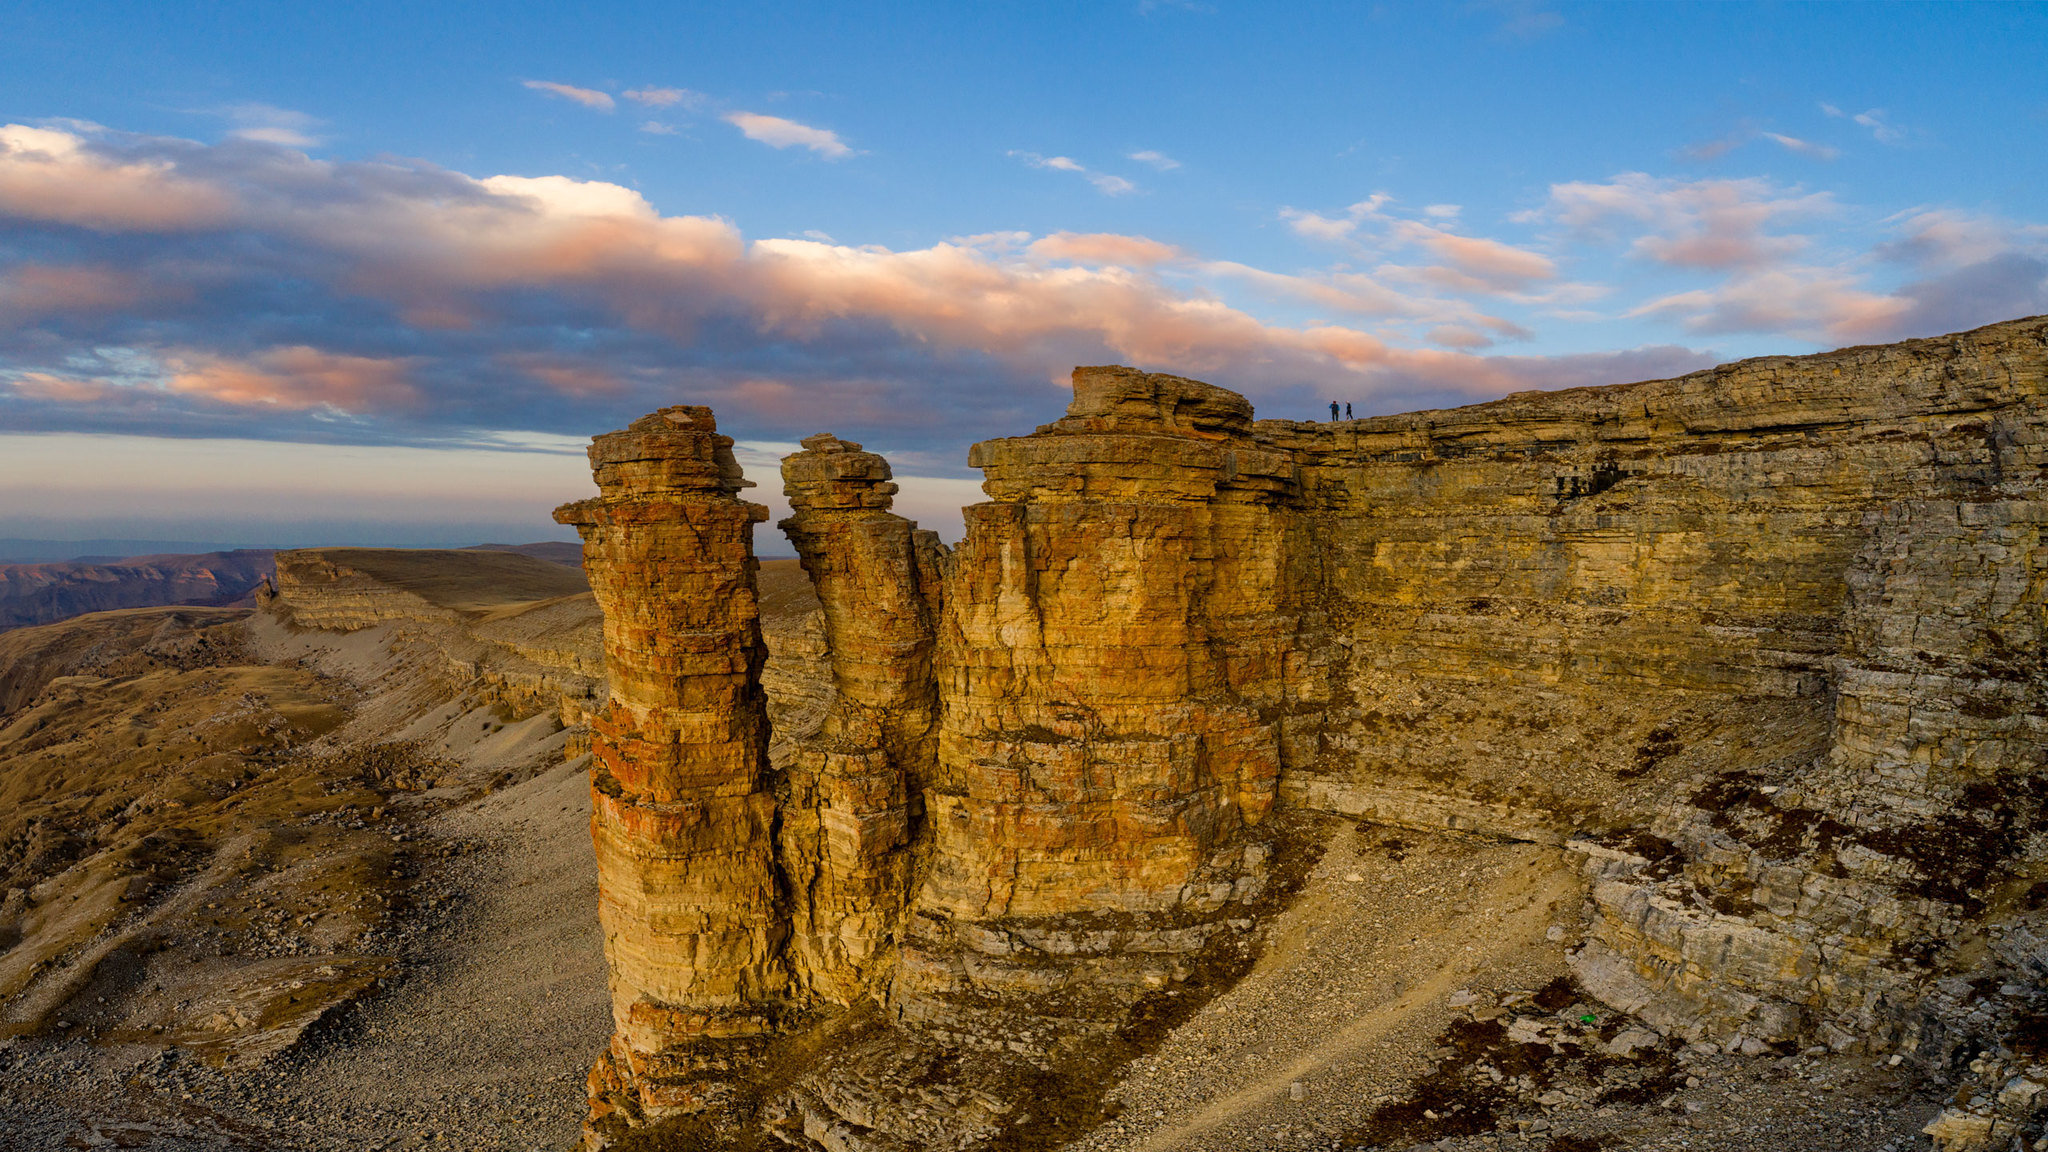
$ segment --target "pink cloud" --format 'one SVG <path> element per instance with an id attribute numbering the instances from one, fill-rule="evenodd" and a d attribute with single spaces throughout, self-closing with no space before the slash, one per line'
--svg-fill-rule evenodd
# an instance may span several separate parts
<path id="1" fill-rule="evenodd" d="M 1147 237 L 1112 234 L 999 234 L 905 250 L 798 239 L 745 240 L 731 222 L 712 216 L 667 216 L 624 186 L 555 175 L 473 178 L 422 164 L 325 162 L 283 149 L 218 153 L 179 143 L 160 146 L 149 176 L 234 206 L 234 227 L 260 240 L 270 262 L 250 276 L 290 276 L 353 302 L 383 302 L 404 326 L 392 333 L 424 349 L 417 358 L 347 348 L 345 331 L 252 353 L 207 350 L 192 338 L 134 350 L 166 365 L 155 393 L 253 412 L 411 413 L 436 407 L 470 411 L 434 358 L 468 347 L 506 370 L 507 387 L 533 386 L 554 398 L 645 392 L 653 363 L 720 363 L 694 380 L 778 380 L 743 358 L 831 363 L 851 348 L 887 347 L 884 331 L 901 339 L 900 365 L 985 356 L 1020 377 L 1045 378 L 1072 364 L 1114 360 L 1211 376 L 1252 393 L 1331 387 L 1356 400 L 1390 389 L 1481 396 L 1528 381 L 1527 368 L 1506 369 L 1468 350 L 1525 331 L 1464 301 L 1401 292 L 1373 274 L 1337 269 L 1294 276 L 1195 256 Z M 1410 220 L 1390 231 L 1374 198 L 1350 213 L 1442 262 L 1436 267 L 1495 292 L 1555 278 L 1548 256 Z M 1323 319 L 1294 325 L 1267 320 L 1210 294 L 1204 277 L 1343 317 L 1370 317 L 1429 331 L 1443 348 L 1400 347 L 1384 333 Z M 537 309 L 587 328 L 609 347 L 637 349 L 637 368 L 617 369 L 579 340 L 541 353 L 519 344 Z M 24 284 L 69 316 L 116 299 L 120 284 L 86 276 L 64 284 L 32 272 Z M 81 142 L 67 178 L 87 181 L 109 164 Z M 884 417 L 901 392 L 863 385 Z M 140 216 L 125 227 L 143 233 L 157 222 Z M 3 197 L 0 214 L 20 215 Z"/>
<path id="2" fill-rule="evenodd" d="M 1441 262 L 1437 268 L 1424 270 L 1433 280 L 1453 290 L 1483 292 L 1522 292 L 1537 282 L 1555 279 L 1556 263 L 1541 254 L 1491 239 L 1459 235 L 1420 222 L 1406 221 L 1395 226 L 1396 236 L 1425 250 Z"/>
<path id="3" fill-rule="evenodd" d="M 1763 179 L 1680 181 L 1652 177 L 1642 173 L 1625 173 L 1604 184 L 1577 182 L 1552 185 L 1547 208 L 1524 218 L 1555 220 L 1580 240 L 1609 239 L 1626 232 L 1639 232 L 1631 250 L 1645 258 L 1672 266 L 1711 269 L 1757 267 L 1781 261 L 1808 246 L 1806 236 L 1773 234 L 1766 230 L 1781 221 L 1827 214 L 1835 208 L 1829 194 L 1782 192 Z"/>
<path id="4" fill-rule="evenodd" d="M 1031 243 L 1029 253 L 1036 259 L 1089 264 L 1116 264 L 1137 267 L 1147 267 L 1184 258 L 1185 254 L 1176 247 L 1143 237 L 1104 233 L 1084 234 L 1063 232 L 1050 235 Z"/>
<path id="5" fill-rule="evenodd" d="M 726 114 L 722 119 L 738 128 L 747 137 L 779 149 L 797 146 L 806 148 L 828 160 L 838 160 L 854 155 L 854 151 L 841 140 L 835 132 L 806 125 L 780 117 L 743 111 Z"/>
<path id="6" fill-rule="evenodd" d="M 1553 278 L 1556 273 L 1555 262 L 1539 254 L 1494 240 L 1456 235 L 1441 230 L 1412 225 L 1408 230 L 1421 245 L 1452 267 L 1475 277 L 1505 286 L 1519 286 L 1528 282 Z"/>
<path id="7" fill-rule="evenodd" d="M 1475 329 L 1461 325 L 1441 325 L 1430 330 L 1428 337 L 1433 343 L 1466 351 L 1472 351 L 1492 346 L 1493 340 Z"/>
<path id="8" fill-rule="evenodd" d="M 1455 314 L 1463 316 L 1471 309 L 1462 302 L 1412 296 L 1389 287 L 1371 276 L 1358 273 L 1328 273 L 1318 276 L 1277 273 L 1232 261 L 1209 261 L 1201 267 L 1211 275 L 1233 279 L 1268 295 L 1289 297 L 1336 311 L 1355 315 L 1428 319 Z"/>
<path id="9" fill-rule="evenodd" d="M 419 393 L 407 379 L 408 361 L 336 354 L 301 345 L 272 349 L 246 360 L 196 353 L 173 357 L 166 389 L 238 407 L 262 407 L 300 410 L 327 407 L 353 413 L 410 408 L 419 401 Z"/>
<path id="10" fill-rule="evenodd" d="M 616 108 L 615 100 L 606 92 L 549 81 L 528 80 L 523 82 L 526 88 L 545 92 L 595 110 L 610 112 Z"/>
<path id="11" fill-rule="evenodd" d="M 9 387 L 18 396 L 57 403 L 83 405 L 103 405 L 122 402 L 126 394 L 136 391 L 103 381 L 60 377 L 52 374 L 31 372 L 19 375 L 9 382 Z"/>
<path id="12" fill-rule="evenodd" d="M 1663 314 L 1677 317 L 1689 333 L 1714 334 L 1750 331 L 1787 332 L 1819 343 L 1841 343 L 1880 338 L 1912 305 L 1901 297 L 1865 291 L 1851 273 L 1830 268 L 1781 268 L 1741 276 L 1716 287 L 1667 295 L 1631 310 L 1630 316 Z"/>
<path id="13" fill-rule="evenodd" d="M 1282 210 L 1281 216 L 1297 234 L 1316 242 L 1337 245 L 1367 257 L 1380 257 L 1399 249 L 1417 249 L 1436 262 L 1423 266 L 1384 263 L 1374 270 L 1384 278 L 1429 285 L 1452 293 L 1518 295 L 1528 293 L 1534 285 L 1556 279 L 1557 266 L 1549 256 L 1502 241 L 1451 231 L 1448 226 L 1462 211 L 1457 205 L 1429 205 L 1421 211 L 1426 220 L 1396 218 L 1388 208 L 1393 199 L 1382 192 L 1347 207 L 1340 217 L 1291 208 Z"/>
<path id="14" fill-rule="evenodd" d="M 620 395 L 628 391 L 627 385 L 616 374 L 591 365 L 567 362 L 529 354 L 514 354 L 499 358 L 507 366 L 543 382 L 556 393 L 574 397 L 586 397 Z"/>
<path id="15" fill-rule="evenodd" d="M 2032 248 L 2048 248 L 2048 227 L 2019 225 L 1992 217 L 1949 209 L 1919 209 L 1894 218 L 1899 238 L 1880 247 L 1877 252 L 1888 259 L 1901 260 L 1926 269 L 1949 269 L 1982 262 L 2007 252 Z"/>
<path id="16" fill-rule="evenodd" d="M 0 317 L 23 318 L 47 314 L 104 312 L 130 306 L 149 296 L 162 296 L 134 274 L 103 265 L 23 265 L 0 274 Z"/>
<path id="17" fill-rule="evenodd" d="M 0 212 L 27 219 L 73 225 L 101 231 L 181 231 L 218 224 L 229 218 L 236 200 L 228 191 L 181 175 L 164 161 L 123 162 L 90 149 L 86 138 L 71 132 L 9 124 L 0 126 Z"/>

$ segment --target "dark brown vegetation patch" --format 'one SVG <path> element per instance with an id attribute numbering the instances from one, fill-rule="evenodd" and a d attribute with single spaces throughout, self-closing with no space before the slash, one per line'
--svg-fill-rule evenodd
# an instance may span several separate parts
<path id="1" fill-rule="evenodd" d="M 1515 1031 L 1513 1013 L 1492 1020 L 1463 1017 L 1453 1020 L 1436 1038 L 1445 1055 L 1399 1099 L 1382 1105 L 1341 1137 L 1346 1147 L 1391 1148 L 1454 1137 L 1481 1135 L 1512 1127 L 1517 1119 L 1542 1114 L 1547 1093 L 1561 1090 L 1586 1106 L 1648 1104 L 1678 1089 L 1684 1076 L 1676 1061 L 1677 1045 L 1667 1041 L 1629 1056 L 1608 1055 L 1604 1045 L 1623 1030 L 1625 1020 L 1589 1010 L 1587 997 L 1570 978 L 1560 977 L 1538 990 L 1523 1010 L 1523 1019 L 1537 1024 L 1541 1041 L 1526 1040 L 1530 1030 Z M 1557 1137 L 1548 1146 L 1561 1152 L 1586 1152 L 1602 1145 L 1580 1137 Z"/>

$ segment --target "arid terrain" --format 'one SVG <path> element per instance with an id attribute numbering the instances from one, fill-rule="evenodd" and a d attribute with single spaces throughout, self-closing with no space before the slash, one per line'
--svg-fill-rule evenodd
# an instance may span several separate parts
<path id="1" fill-rule="evenodd" d="M 306 616 L 359 610 L 384 622 L 312 628 L 275 600 L 260 609 L 150 608 L 91 614 L 0 636 L 0 883 L 8 899 L 1 922 L 0 1149 L 167 1148 L 567 1147 L 585 1115 L 584 1074 L 610 1027 L 590 844 L 587 757 L 570 749 L 557 704 L 522 715 L 534 682 L 579 677 L 578 647 L 595 650 L 595 618 L 577 571 L 518 553 L 565 557 L 563 546 L 491 547 L 487 552 L 328 552 L 358 566 L 361 602 L 309 598 Z M 793 560 L 766 565 L 778 620 L 800 633 L 816 604 Z"/>
<path id="2" fill-rule="evenodd" d="M 825 434 L 782 462 L 797 560 L 755 561 L 742 475 L 708 408 L 668 407 L 594 444 L 599 495 L 557 513 L 585 535 L 581 569 L 550 548 L 285 550 L 254 606 L 126 608 L 0 634 L 0 1147 L 638 1149 L 834 1152 L 1365 1150 L 2031 1150 L 2048 1118 L 2048 897 L 2044 739 L 2048 318 L 1930 341 L 1732 365 L 1677 380 L 1522 396 L 1464 409 L 1332 424 L 1256 421 L 1243 397 L 1197 381 L 1123 368 L 1080 369 L 1066 419 L 973 449 L 989 492 L 954 549 L 892 512 L 888 462 Z"/>
<path id="3" fill-rule="evenodd" d="M 5 714 L 9 887 L 46 885 L 38 904 L 79 906 L 120 875 L 113 902 L 75 920 L 19 922 L 5 956 L 97 958 L 92 974 L 45 991 L 34 1008 L 12 993 L 0 1070 L 9 1103 L 0 1148 L 321 1149 L 414 1148 L 565 1149 L 578 1139 L 589 1060 L 611 1027 L 596 909 L 585 755 L 568 755 L 552 723 L 522 728 L 387 648 L 429 656 L 386 630 L 304 632 L 245 610 L 147 609 L 93 615 L 0 638 Z M 1562 954 L 1576 880 L 1547 849 L 1312 817 L 1298 831 L 1319 853 L 1289 910 L 1248 942 L 1249 976 L 1204 1004 L 1105 1087 L 1102 1124 L 1074 1152 L 1395 1147 L 1436 1138 L 1446 1147 L 1745 1149 L 1766 1132 L 1780 1148 L 1907 1148 L 1941 1102 L 1918 1072 L 1829 1055 L 1752 1059 L 1675 1046 L 1572 992 Z M 805 646 L 818 632 L 816 601 L 795 561 L 764 562 L 762 606 L 779 696 L 806 684 Z M 448 597 L 490 615 L 461 558 L 438 555 Z M 50 779 L 30 767 L 57 759 L 101 770 L 63 776 L 64 806 L 39 801 Z M 362 716 L 390 722 L 409 712 L 427 723 L 405 744 L 379 739 Z M 151 837 L 181 846 L 140 870 L 130 864 Z M 1541 1055 L 1509 1038 L 1518 1021 Z"/>

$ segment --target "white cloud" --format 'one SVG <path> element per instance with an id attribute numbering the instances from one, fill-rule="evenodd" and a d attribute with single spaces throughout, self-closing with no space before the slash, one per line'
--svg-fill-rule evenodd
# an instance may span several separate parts
<path id="1" fill-rule="evenodd" d="M 1127 158 L 1146 164 L 1160 171 L 1168 171 L 1181 167 L 1180 162 L 1155 150 L 1142 150 L 1127 154 Z"/>
<path id="2" fill-rule="evenodd" d="M 1496 32 L 1501 38 L 1532 39 L 1556 30 L 1564 24 L 1564 17 L 1535 0 L 1481 0 L 1475 7 L 1492 9 L 1501 20 Z"/>
<path id="3" fill-rule="evenodd" d="M 239 126 L 229 134 L 236 138 L 296 148 L 313 147 L 322 141 L 309 131 L 321 122 L 305 113 L 261 103 L 245 103 L 227 108 L 224 113 Z"/>
<path id="4" fill-rule="evenodd" d="M 1830 161 L 1839 157 L 1839 151 L 1832 147 L 1774 132 L 1762 132 L 1763 137 L 1776 143 L 1787 150 L 1799 154 Z"/>
<path id="5" fill-rule="evenodd" d="M 1325 243 L 1347 242 L 1357 231 L 1361 221 L 1378 215 L 1381 208 L 1392 201 L 1392 197 L 1384 193 L 1375 193 L 1365 200 L 1354 203 L 1346 208 L 1343 215 L 1338 217 L 1326 216 L 1313 211 L 1283 207 L 1279 214 L 1299 236 Z"/>
<path id="6" fill-rule="evenodd" d="M 1759 267 L 1782 260 L 1810 245 L 1809 236 L 1769 232 L 1779 221 L 1828 215 L 1835 207 L 1828 193 L 1801 194 L 1798 189 L 1782 189 L 1761 178 L 1688 181 L 1654 177 L 1639 172 L 1622 174 L 1604 183 L 1574 182 L 1552 185 L 1546 208 L 1517 217 L 1526 221 L 1549 220 L 1563 225 L 1572 237 L 1584 241 L 1612 240 L 1627 232 L 1638 232 L 1630 247 L 1634 254 L 1668 266 L 1701 268 Z"/>
<path id="7" fill-rule="evenodd" d="M 648 120 L 641 125 L 639 130 L 644 133 L 659 135 L 678 135 L 678 130 L 672 126 L 653 120 Z"/>
<path id="8" fill-rule="evenodd" d="M 832 131 L 813 127 L 780 117 L 742 111 L 725 114 L 723 119 L 738 128 L 749 138 L 780 149 L 796 146 L 804 147 L 829 160 L 842 159 L 856 154 Z"/>
<path id="9" fill-rule="evenodd" d="M 528 80 L 522 83 L 527 88 L 548 93 L 593 109 L 609 112 L 615 110 L 616 104 L 612 97 L 604 92 L 550 81 Z"/>
<path id="10" fill-rule="evenodd" d="M 1139 190 L 1135 183 L 1123 177 L 1093 171 L 1072 158 L 1064 156 L 1044 156 L 1034 152 L 1012 150 L 1009 155 L 1018 158 L 1033 167 L 1074 173 L 1082 176 L 1106 196 L 1118 196 L 1132 194 Z"/>
<path id="11" fill-rule="evenodd" d="M 560 175 L 533 177 L 498 175 L 476 181 L 484 188 L 502 195 L 523 197 L 536 202 L 550 216 L 572 218 L 601 217 L 621 217 L 644 220 L 656 218 L 655 210 L 639 193 L 619 185 L 597 181 L 583 181 Z"/>
<path id="12" fill-rule="evenodd" d="M 708 99 L 702 94 L 686 89 L 667 87 L 645 87 L 623 91 L 623 95 L 628 99 L 650 108 L 664 108 L 680 105 L 693 108 L 701 106 Z"/>
<path id="13" fill-rule="evenodd" d="M 1846 119 L 1870 131 L 1874 139 L 1884 144 L 1899 144 L 1905 139 L 1906 131 L 1886 119 L 1887 115 L 1884 109 L 1874 108 L 1852 115 L 1830 103 L 1822 102 L 1819 106 L 1822 112 L 1831 118 Z"/>
<path id="14" fill-rule="evenodd" d="M 1870 130 L 1874 138 L 1881 143 L 1894 144 L 1904 139 L 1904 131 L 1884 120 L 1885 112 L 1881 109 L 1870 109 L 1851 118 L 1854 123 Z"/>

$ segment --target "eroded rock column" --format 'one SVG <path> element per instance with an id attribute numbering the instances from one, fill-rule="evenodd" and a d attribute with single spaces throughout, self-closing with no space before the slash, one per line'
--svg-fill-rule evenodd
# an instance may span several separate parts
<path id="1" fill-rule="evenodd" d="M 1266 845 L 1240 833 L 1268 814 L 1282 758 L 1281 704 L 1292 632 L 1283 548 L 1295 489 L 1292 457 L 1255 441 L 1243 397 L 1196 381 L 1120 368 L 1077 369 L 1068 417 L 1031 436 L 977 444 L 969 461 L 985 469 L 990 502 L 971 507 L 948 591 L 941 663 L 942 736 L 931 802 L 932 865 L 917 902 L 899 984 L 902 1016 L 966 1045 L 1085 1046 L 1140 998 L 1177 981 L 1264 881 Z"/>
<path id="2" fill-rule="evenodd" d="M 933 622 L 929 588 L 942 550 L 934 534 L 889 511 L 896 488 L 884 458 L 828 434 L 805 438 L 803 452 L 784 458 L 782 472 L 794 515 L 779 524 L 795 546 L 823 607 L 834 681 L 834 699 L 819 730 L 805 740 L 789 773 L 790 799 L 783 828 L 784 860 L 796 897 L 793 907 L 796 955 L 812 990 L 830 1002 L 849 1003 L 874 985 L 908 898 L 913 827 L 922 811 L 920 788 L 929 779 L 934 743 Z"/>
<path id="3" fill-rule="evenodd" d="M 603 614 L 610 699 L 592 720 L 593 829 L 616 1034 L 592 1074 L 592 1145 L 602 1145 L 608 1125 L 716 1109 L 734 1093 L 730 1083 L 777 1028 L 789 994 L 787 901 L 777 880 L 774 856 L 775 801 L 767 777 L 767 720 L 758 676 L 766 654 L 760 638 L 751 529 L 768 511 L 735 496 L 746 483 L 708 407 L 670 407 L 594 440 L 589 452 L 601 496 L 558 508 L 556 520 L 576 526 L 584 542 L 586 572 Z"/>

